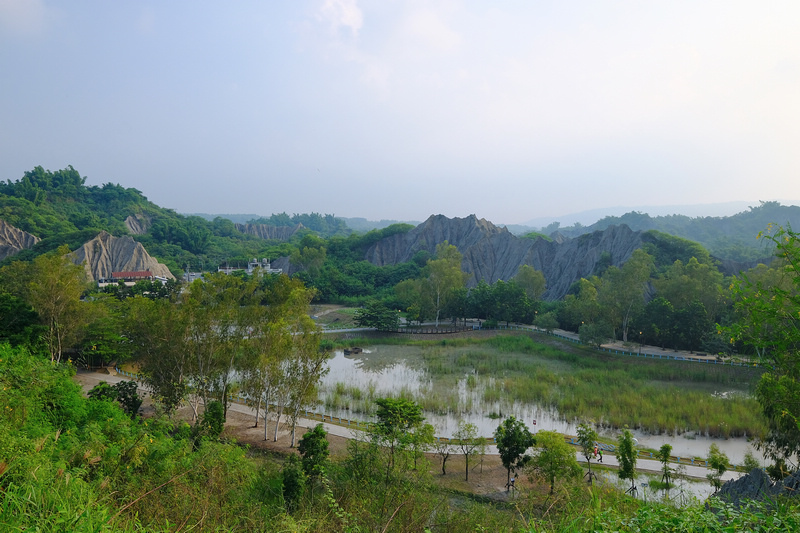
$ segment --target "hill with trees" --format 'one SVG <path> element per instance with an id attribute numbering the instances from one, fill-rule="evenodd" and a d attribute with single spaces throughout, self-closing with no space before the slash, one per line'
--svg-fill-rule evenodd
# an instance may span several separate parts
<path id="1" fill-rule="evenodd" d="M 596 531 L 633 529 L 647 531 L 764 530 L 764 523 L 792 531 L 800 521 L 794 501 L 715 511 L 716 502 L 679 507 L 630 498 L 611 487 L 588 487 L 577 480 L 582 472 L 564 438 L 547 430 L 532 435 L 523 422 L 506 415 L 494 434 L 508 491 L 525 489 L 524 497 L 488 502 L 434 482 L 426 450 L 443 458 L 457 450 L 463 453 L 465 482 L 469 482 L 472 460 L 486 444 L 468 424 L 460 424 L 454 441 L 438 446 L 420 405 L 406 398 L 369 398 L 377 407 L 375 421 L 336 458 L 329 456 L 322 427 L 301 436 L 295 433 L 302 410 L 318 401 L 317 390 L 333 341 L 321 342 L 322 332 L 309 313 L 313 297 L 364 304 L 356 319 L 379 329 L 395 330 L 401 314 L 407 323 L 482 320 L 482 328 L 515 322 L 538 325 L 540 332 L 496 338 L 510 354 L 509 365 L 522 370 L 523 356 L 547 349 L 531 340 L 557 328 L 577 332 L 587 356 L 602 365 L 592 348 L 614 338 L 630 345 L 648 343 L 716 354 L 709 362 L 735 357 L 748 362 L 742 380 L 758 363 L 759 381 L 754 393 L 767 422 L 766 434 L 756 436 L 772 462 L 769 474 L 781 480 L 800 452 L 799 350 L 800 234 L 768 225 L 761 235 L 775 248 L 776 258 L 735 278 L 726 278 L 709 252 L 698 243 L 657 231 L 615 226 L 567 240 L 519 239 L 483 220 L 434 217 L 418 228 L 401 223 L 363 234 L 321 236 L 310 230 L 299 231 L 286 243 L 238 233 L 232 221 L 185 217 L 151 204 L 138 191 L 115 186 L 91 187 L 71 168 L 54 173 L 39 168 L 1 187 L 0 206 L 9 220 L 42 239 L 3 262 L 0 272 L 0 526 L 8 530 L 78 531 L 281 530 L 336 531 Z M 88 282 L 85 269 L 69 260 L 69 252 L 109 227 L 175 265 L 181 260 L 204 261 L 225 253 L 249 253 L 245 258 L 280 251 L 292 269 L 279 276 L 213 272 L 190 284 L 147 282 L 101 288 Z M 297 448 L 280 457 L 255 453 L 225 439 L 227 409 L 236 390 L 244 392 L 267 437 L 268 422 L 284 421 Z M 529 258 L 538 247 L 589 265 L 558 299 L 546 300 L 547 274 L 527 262 L 488 280 L 464 268 L 481 255 L 494 256 L 480 268 L 512 263 L 517 246 Z M 94 366 L 134 359 L 157 412 L 143 419 L 136 384 L 99 385 L 85 397 L 70 379 L 76 365 Z M 635 458 L 630 431 L 623 430 L 616 452 L 622 466 L 618 476 L 634 488 Z M 630 388 L 620 373 L 600 369 L 579 373 L 581 386 Z M 480 355 L 466 349 L 443 370 L 475 376 Z M 709 453 L 715 487 L 728 462 L 722 453 Z M 690 378 L 674 366 L 664 374 L 679 384 Z M 188 421 L 173 416 L 181 404 L 192 412 Z M 693 363 L 702 377 L 719 365 Z M 649 383 L 657 360 L 641 372 Z"/>
<path id="2" fill-rule="evenodd" d="M 317 301 L 358 302 L 374 296 L 385 298 L 392 294 L 397 283 L 417 276 L 438 245 L 446 240 L 462 253 L 462 269 L 468 274 L 467 287 L 511 280 L 524 264 L 544 273 L 547 285 L 543 298 L 552 301 L 562 299 L 579 279 L 602 273 L 609 266 L 620 267 L 636 248 L 647 247 L 659 266 L 709 255 L 699 245 L 660 232 L 631 229 L 626 225 L 608 225 L 610 218 L 598 223 L 598 230 L 567 239 L 563 234 L 552 241 L 532 235 L 520 238 L 473 215 L 462 219 L 433 216 L 418 226 L 396 224 L 364 233 L 353 233 L 341 218 L 316 213 L 288 216 L 285 212 L 239 225 L 222 216 L 211 220 L 196 216 L 184 216 L 151 203 L 140 191 L 109 183 L 99 186 L 85 186 L 85 179 L 72 167 L 54 172 L 37 167 L 18 180 L 0 184 L 0 219 L 41 240 L 14 257 L 24 261 L 65 244 L 74 251 L 104 231 L 116 237 L 130 236 L 179 278 L 183 271 L 215 271 L 218 266 L 244 266 L 254 258 L 268 258 L 285 271 L 317 289 Z M 763 216 L 776 206 L 766 204 L 757 210 Z M 736 272 L 739 266 L 726 264 L 725 274 Z M 630 216 L 624 220 L 636 225 Z"/>
<path id="3" fill-rule="evenodd" d="M 578 225 L 562 228 L 556 223 L 541 230 L 549 234 L 556 232 L 566 237 L 574 238 L 580 235 L 606 229 L 611 226 L 623 224 L 637 231 L 655 230 L 698 242 L 708 249 L 711 254 L 720 259 L 744 262 L 762 259 L 771 255 L 771 249 L 755 236 L 771 223 L 789 227 L 800 227 L 800 206 L 785 206 L 773 200 L 750 208 L 746 211 L 727 217 L 691 217 L 683 215 L 651 216 L 645 213 L 632 211 L 621 216 L 608 216 L 589 226 Z"/>

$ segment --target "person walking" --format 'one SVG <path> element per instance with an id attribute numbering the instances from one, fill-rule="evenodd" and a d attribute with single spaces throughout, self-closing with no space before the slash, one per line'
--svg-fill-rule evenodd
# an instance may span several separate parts
<path id="1" fill-rule="evenodd" d="M 601 449 L 599 449 L 599 457 L 598 462 L 601 463 L 603 462 L 603 450 Z"/>

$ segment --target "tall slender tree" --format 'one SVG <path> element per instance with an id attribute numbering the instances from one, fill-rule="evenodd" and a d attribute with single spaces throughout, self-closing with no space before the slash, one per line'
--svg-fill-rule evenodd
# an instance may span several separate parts
<path id="1" fill-rule="evenodd" d="M 131 343 L 133 353 L 139 362 L 144 381 L 151 392 L 152 396 L 168 413 L 172 413 L 188 398 L 191 388 L 190 381 L 194 359 L 187 349 L 188 333 L 188 324 L 186 315 L 180 307 L 168 300 L 152 300 L 141 296 L 125 299 L 123 325 L 123 332 Z M 196 419 L 197 413 L 195 409 L 194 414 Z"/>
<path id="2" fill-rule="evenodd" d="M 594 428 L 585 423 L 581 423 L 578 427 L 577 435 L 579 444 L 582 452 L 588 464 L 588 471 L 586 475 L 589 479 L 589 483 L 591 484 L 596 476 L 591 470 L 591 461 L 594 456 L 594 449 L 597 443 L 598 435 Z"/>
<path id="3" fill-rule="evenodd" d="M 254 284 L 237 276 L 229 276 L 222 273 L 215 273 L 192 283 L 182 299 L 181 306 L 187 317 L 188 327 L 187 348 L 194 358 L 192 369 L 192 381 L 198 396 L 206 406 L 213 399 L 219 399 L 223 405 L 226 416 L 229 403 L 231 380 L 236 366 L 236 358 L 242 354 L 252 317 L 247 307 L 253 303 Z"/>
<path id="4" fill-rule="evenodd" d="M 425 287 L 435 312 L 436 327 L 438 327 L 442 310 L 448 306 L 448 299 L 453 294 L 453 290 L 464 286 L 467 276 L 461 269 L 462 256 L 456 247 L 445 241 L 436 246 L 436 258 L 428 261 L 425 270 L 427 275 Z"/>
<path id="5" fill-rule="evenodd" d="M 624 429 L 622 433 L 618 438 L 617 458 L 619 464 L 618 477 L 623 480 L 630 479 L 631 485 L 627 492 L 632 493 L 636 491 L 635 481 L 636 471 L 637 454 L 635 449 L 633 436 L 629 429 Z"/>
<path id="6" fill-rule="evenodd" d="M 665 443 L 661 447 L 657 453 L 656 456 L 662 464 L 662 477 L 661 481 L 665 484 L 668 490 L 670 487 L 672 470 L 669 464 L 672 448 L 671 444 Z"/>
<path id="7" fill-rule="evenodd" d="M 459 419 L 458 427 L 454 435 L 459 447 L 464 455 L 465 461 L 465 481 L 469 481 L 469 468 L 470 458 L 476 454 L 480 444 L 478 440 L 478 429 L 476 425 Z"/>
<path id="8" fill-rule="evenodd" d="M 620 269 L 611 265 L 603 275 L 598 296 L 598 301 L 602 307 L 604 316 L 615 332 L 619 330 L 622 334 L 622 340 L 627 343 L 629 327 L 631 321 L 644 305 L 645 293 L 653 266 L 653 258 L 642 249 L 637 249 Z"/>
<path id="9" fill-rule="evenodd" d="M 712 471 L 706 476 L 716 493 L 720 490 L 722 484 L 721 479 L 723 474 L 728 470 L 729 460 L 726 454 L 721 451 L 717 443 L 711 443 L 708 454 L 708 465 Z"/>

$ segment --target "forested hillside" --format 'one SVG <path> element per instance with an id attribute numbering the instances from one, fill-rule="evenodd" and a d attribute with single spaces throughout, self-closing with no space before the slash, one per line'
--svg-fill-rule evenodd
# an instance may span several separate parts
<path id="1" fill-rule="evenodd" d="M 729 217 L 690 217 L 683 215 L 658 216 L 652 217 L 646 213 L 632 212 L 619 216 L 608 216 L 589 226 L 575 226 L 559 228 L 557 224 L 546 227 L 545 232 L 556 231 L 567 237 L 575 237 L 583 234 L 605 229 L 611 226 L 624 224 L 635 230 L 655 230 L 698 242 L 708 249 L 718 259 L 744 262 L 769 257 L 772 251 L 755 237 L 770 223 L 800 228 L 800 206 L 784 206 L 772 201 L 752 207 L 748 210 Z"/>
<path id="2" fill-rule="evenodd" d="M 110 183 L 99 186 L 85 186 L 86 179 L 71 167 L 53 172 L 37 167 L 16 181 L 8 180 L 0 185 L 0 219 L 41 239 L 31 250 L 21 253 L 16 259 L 27 259 L 65 244 L 74 250 L 104 230 L 115 236 L 129 235 L 144 245 L 149 253 L 168 265 L 173 274 L 178 276 L 188 267 L 194 270 L 214 270 L 221 264 L 244 264 L 253 257 L 273 258 L 289 254 L 292 249 L 279 241 L 268 241 L 237 231 L 232 221 L 218 217 L 211 221 L 195 216 L 185 216 L 153 204 L 138 190 Z M 133 232 L 126 222 L 131 216 L 144 228 L 144 233 Z"/>
<path id="3" fill-rule="evenodd" d="M 702 428 L 711 436 L 755 435 L 771 460 L 770 473 L 779 480 L 798 450 L 797 322 L 800 234 L 768 224 L 763 235 L 776 250 L 776 260 L 733 278 L 725 277 L 709 252 L 698 243 L 653 230 L 638 232 L 620 225 L 562 242 L 518 238 L 484 220 L 434 217 L 416 228 L 401 223 L 364 234 L 321 236 L 306 228 L 282 243 L 240 233 L 231 221 L 185 217 L 151 204 L 138 191 L 117 186 L 88 187 L 73 168 L 53 173 L 37 168 L 16 182 L 3 183 L 0 204 L 9 221 L 42 238 L 0 265 L 0 525 L 12 529 L 111 531 L 244 530 L 301 530 L 404 531 L 528 530 L 535 520 L 537 530 L 622 530 L 641 519 L 641 531 L 693 530 L 694 518 L 718 525 L 717 517 L 700 504 L 685 509 L 639 501 L 608 486 L 588 493 L 573 450 L 560 435 L 542 430 L 534 436 L 512 416 L 506 416 L 493 434 L 510 489 L 512 466 L 527 474 L 525 498 L 486 503 L 434 484 L 428 459 L 439 455 L 444 476 L 446 456 L 456 453 L 453 442 L 438 447 L 420 406 L 407 398 L 380 398 L 343 384 L 341 393 L 368 398 L 376 421 L 335 460 L 328 459 L 324 429 L 313 429 L 298 440 L 298 422 L 304 409 L 319 404 L 318 388 L 332 348 L 354 340 L 327 338 L 309 308 L 314 299 L 352 304 L 356 325 L 384 331 L 394 341 L 422 329 L 463 327 L 457 336 L 514 323 L 537 326 L 518 336 L 497 338 L 497 356 L 467 347 L 471 339 L 453 338 L 463 352 L 438 370 L 455 379 L 453 390 L 487 378 L 515 402 L 538 387 L 541 404 L 578 418 L 586 415 L 576 394 L 615 392 L 648 409 L 647 419 L 619 402 L 596 413 L 606 427 L 623 431 L 615 451 L 619 459 L 634 451 L 628 426 L 657 433 Z M 281 275 L 212 272 L 192 283 L 145 281 L 100 287 L 68 253 L 107 227 L 136 240 L 174 265 L 239 254 L 244 259 L 280 252 L 289 268 Z M 223 431 L 233 397 L 238 392 L 276 435 L 281 418 L 302 458 L 269 458 L 225 442 Z M 684 367 L 641 366 L 636 388 L 622 370 L 632 365 L 593 350 L 609 341 L 703 352 L 690 376 Z M 150 418 L 139 417 L 141 402 L 135 383 L 101 384 L 85 399 L 69 380 L 74 365 L 96 367 L 133 360 L 156 410 Z M 524 260 L 549 250 L 554 264 L 584 263 L 562 298 L 547 299 L 548 276 Z M 717 384 L 745 383 L 756 374 L 762 376 L 751 397 L 714 397 L 715 413 L 739 413 L 734 421 L 720 421 L 706 405 L 709 393 L 683 390 L 689 381 Z M 725 525 L 748 531 L 765 516 L 797 523 L 796 505 L 785 505 L 777 511 L 730 511 Z M 465 422 L 455 433 L 469 479 L 470 454 L 487 443 Z M 474 281 L 481 254 L 497 256 L 483 264 L 506 265 L 506 275 Z M 548 334 L 557 328 L 577 333 L 576 353 L 564 353 Z M 540 357 L 552 358 L 553 368 L 575 364 L 569 375 L 539 374 Z M 664 422 L 657 411 L 667 403 L 694 421 Z M 717 484 L 729 460 L 710 450 L 722 468 L 708 478 Z M 634 468 L 620 461 L 620 478 L 634 482 Z M 755 397 L 764 411 L 739 428 L 740 421 L 755 413 Z M 521 250 L 522 264 L 502 260 Z M 556 384 L 544 394 L 535 381 Z M 183 407 L 191 424 L 174 416 Z M 432 394 L 429 410 L 443 410 Z M 451 341 L 428 342 L 437 351 Z M 554 508 L 553 493 L 564 503 Z"/>
<path id="4" fill-rule="evenodd" d="M 317 289 L 317 301 L 358 303 L 373 297 L 393 299 L 392 306 L 401 304 L 393 298 L 396 284 L 417 277 L 443 239 L 457 246 L 463 257 L 462 267 L 470 276 L 468 286 L 475 286 L 481 279 L 491 285 L 499 280 L 510 281 L 525 263 L 545 273 L 546 281 L 545 300 L 560 300 L 578 279 L 601 273 L 610 266 L 621 266 L 635 249 L 644 246 L 655 256 L 657 265 L 665 266 L 680 258 L 685 264 L 692 256 L 709 263 L 708 253 L 696 244 L 664 234 L 632 232 L 624 226 L 612 226 L 576 239 L 552 241 L 517 237 L 473 216 L 461 220 L 437 216 L 416 227 L 402 223 L 361 234 L 352 233 L 341 218 L 316 213 L 290 216 L 284 213 L 238 225 L 225 218 L 206 219 L 198 216 L 185 216 L 153 204 L 138 190 L 109 183 L 99 186 L 85 186 L 85 179 L 72 167 L 53 172 L 38 166 L 20 179 L 0 184 L 0 218 L 42 240 L 14 258 L 25 261 L 65 244 L 74 251 L 104 230 L 116 236 L 128 235 L 145 246 L 148 253 L 167 266 L 176 278 L 184 271 L 215 271 L 218 266 L 243 266 L 253 258 L 265 258 Z M 773 206 L 769 204 L 756 209 L 764 217 Z M 604 219 L 598 226 L 611 222 Z"/>

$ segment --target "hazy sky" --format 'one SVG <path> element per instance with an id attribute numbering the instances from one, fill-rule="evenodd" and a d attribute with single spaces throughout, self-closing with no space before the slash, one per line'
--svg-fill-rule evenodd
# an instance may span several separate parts
<path id="1" fill-rule="evenodd" d="M 154 203 L 183 212 L 238 213 L 315 212 L 380 219 L 424 220 L 430 214 L 465 216 L 472 213 L 502 224 L 608 206 L 690 204 L 744 200 L 800 199 L 800 1 L 608 1 L 310 0 L 213 2 L 0 0 L 0 178 L 15 180 L 38 164 L 54 171 L 72 164 L 93 185 L 111 182 L 139 189 Z"/>

